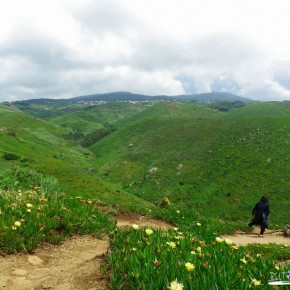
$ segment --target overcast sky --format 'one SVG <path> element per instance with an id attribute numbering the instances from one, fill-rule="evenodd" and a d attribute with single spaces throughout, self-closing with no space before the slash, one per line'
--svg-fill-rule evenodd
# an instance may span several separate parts
<path id="1" fill-rule="evenodd" d="M 201 93 L 215 91 L 224 91 L 259 100 L 290 100 L 290 0 L 284 0 L 48 0 L 0 0 L 0 101 L 7 101 L 37 98 L 66 98 L 89 94 L 122 91 L 152 95 L 166 94 L 171 95 Z"/>

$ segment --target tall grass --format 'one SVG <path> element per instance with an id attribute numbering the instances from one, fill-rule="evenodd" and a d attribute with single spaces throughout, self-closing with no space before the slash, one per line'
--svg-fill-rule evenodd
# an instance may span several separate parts
<path id="1" fill-rule="evenodd" d="M 114 223 L 97 209 L 97 201 L 83 197 L 72 197 L 68 196 L 60 190 L 57 179 L 53 177 L 45 177 L 41 174 L 27 169 L 18 169 L 12 174 L 5 174 L 1 180 L 0 199 L 0 252 L 5 253 L 10 253 L 22 251 L 31 252 L 41 241 L 53 242 L 57 242 L 72 234 L 93 234 L 97 236 L 107 234 L 114 229 Z M 26 187 L 30 189 L 22 189 Z"/>

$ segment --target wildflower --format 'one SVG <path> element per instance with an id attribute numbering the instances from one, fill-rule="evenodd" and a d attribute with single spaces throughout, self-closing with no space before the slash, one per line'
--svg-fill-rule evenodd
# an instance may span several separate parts
<path id="1" fill-rule="evenodd" d="M 134 247 L 130 250 L 134 251 L 138 250 Z"/>
<path id="2" fill-rule="evenodd" d="M 19 227 L 21 226 L 21 222 L 17 221 L 14 223 L 14 226 Z"/>
<path id="3" fill-rule="evenodd" d="M 245 258 L 245 257 L 242 259 L 239 260 L 245 264 L 247 264 L 247 262 Z"/>
<path id="4" fill-rule="evenodd" d="M 139 225 L 137 224 L 133 224 L 132 227 L 134 230 L 138 230 L 139 229 Z"/>
<path id="5" fill-rule="evenodd" d="M 172 249 L 176 247 L 176 243 L 174 242 L 169 242 L 165 243 L 168 244 Z"/>
<path id="6" fill-rule="evenodd" d="M 1 209 L 0 210 L 0 215 L 4 214 L 3 213 Z"/>
<path id="7" fill-rule="evenodd" d="M 253 284 L 256 286 L 261 285 L 261 281 L 254 279 L 252 279 Z"/>
<path id="8" fill-rule="evenodd" d="M 174 227 L 173 230 L 176 231 L 179 229 L 176 227 Z"/>
<path id="9" fill-rule="evenodd" d="M 196 268 L 195 267 L 192 263 L 188 262 L 186 264 L 185 262 L 185 267 L 187 271 L 192 271 Z"/>
<path id="10" fill-rule="evenodd" d="M 200 254 L 201 252 L 201 247 L 197 247 L 196 249 Z"/>
<path id="11" fill-rule="evenodd" d="M 225 239 L 225 243 L 228 245 L 232 245 L 234 243 L 229 239 Z"/>
<path id="12" fill-rule="evenodd" d="M 191 254 L 194 255 L 197 253 L 195 251 L 191 251 Z"/>
<path id="13" fill-rule="evenodd" d="M 153 230 L 151 229 L 146 229 L 145 231 L 148 236 L 150 236 L 153 232 Z"/>
<path id="14" fill-rule="evenodd" d="M 178 283 L 176 279 L 174 282 L 173 280 L 170 284 L 170 285 L 169 289 L 172 290 L 183 290 L 183 285 L 182 283 Z"/>
<path id="15" fill-rule="evenodd" d="M 25 212 L 31 212 L 31 209 L 29 208 L 25 210 L 27 211 Z"/>
<path id="16" fill-rule="evenodd" d="M 261 253 L 260 255 L 259 253 L 255 256 L 260 257 L 261 257 Z"/>
<path id="17" fill-rule="evenodd" d="M 233 244 L 232 249 L 238 250 L 240 248 L 238 247 L 235 245 L 234 246 Z"/>
<path id="18" fill-rule="evenodd" d="M 179 214 L 181 212 L 178 210 L 176 210 L 176 213 Z"/>
<path id="19" fill-rule="evenodd" d="M 12 230 L 16 230 L 18 228 L 16 226 L 12 226 Z"/>
<path id="20" fill-rule="evenodd" d="M 219 237 L 216 237 L 216 241 L 219 243 L 222 243 L 223 241 L 223 239 Z"/>
<path id="21" fill-rule="evenodd" d="M 29 208 L 33 207 L 33 205 L 29 203 L 28 204 L 27 202 L 26 207 Z"/>
<path id="22" fill-rule="evenodd" d="M 196 224 L 197 226 L 201 226 L 201 223 L 197 222 Z"/>
<path id="23" fill-rule="evenodd" d="M 278 270 L 280 269 L 278 265 L 275 265 L 275 269 Z"/>
<path id="24" fill-rule="evenodd" d="M 161 262 L 157 260 L 156 260 L 154 261 L 153 262 L 155 266 L 160 266 Z"/>

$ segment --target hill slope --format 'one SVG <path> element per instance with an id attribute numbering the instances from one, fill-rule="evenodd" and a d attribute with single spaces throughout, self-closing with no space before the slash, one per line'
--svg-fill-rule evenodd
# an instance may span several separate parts
<path id="1" fill-rule="evenodd" d="M 80 194 L 97 198 L 104 202 L 122 203 L 124 204 L 134 202 L 142 206 L 144 202 L 111 184 L 101 181 L 94 171 L 91 165 L 93 163 L 94 157 L 91 152 L 76 144 L 64 138 L 70 131 L 65 128 L 46 121 L 35 118 L 24 113 L 1 106 L 0 111 L 0 173 L 10 168 L 17 166 L 23 166 L 31 168 L 47 175 L 53 175 L 59 179 L 63 187 L 68 193 L 75 194 Z"/>
<path id="2" fill-rule="evenodd" d="M 185 207 L 196 207 L 210 215 L 222 217 L 226 219 L 249 219 L 249 210 L 260 197 L 265 194 L 269 195 L 273 205 L 273 222 L 285 223 L 289 218 L 289 201 L 287 197 L 290 184 L 288 173 L 290 168 L 289 157 L 290 111 L 286 104 L 280 103 L 261 103 L 251 104 L 227 113 L 220 112 L 203 105 L 174 103 L 160 103 L 147 110 L 124 121 L 114 133 L 93 145 L 90 149 L 94 152 L 97 158 L 96 167 L 105 180 L 122 185 L 126 190 L 152 202 L 156 202 L 167 196 L 175 203 Z"/>

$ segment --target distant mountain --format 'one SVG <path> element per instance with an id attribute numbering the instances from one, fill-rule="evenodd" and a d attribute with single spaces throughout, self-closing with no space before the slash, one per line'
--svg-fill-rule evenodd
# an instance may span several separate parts
<path id="1" fill-rule="evenodd" d="M 223 102 L 233 102 L 237 101 L 241 102 L 246 103 L 252 102 L 253 100 L 228 93 L 218 92 L 188 95 L 179 95 L 175 96 L 159 95 L 151 96 L 139 94 L 135 94 L 128 92 L 111 92 L 113 93 L 97 94 L 90 95 L 84 96 L 80 96 L 75 98 L 69 99 L 72 101 L 76 101 L 80 102 L 81 101 L 85 102 L 96 101 L 146 101 L 151 100 L 149 101 L 160 100 L 166 100 L 186 102 L 194 102 L 210 104 L 210 103 Z"/>
<path id="2" fill-rule="evenodd" d="M 254 101 L 250 99 L 242 97 L 232 94 L 224 92 L 216 92 L 199 94 L 187 95 L 178 95 L 174 96 L 160 95 L 150 96 L 148 95 L 136 94 L 128 92 L 110 92 L 112 93 L 96 94 L 82 96 L 66 99 L 34 99 L 19 101 L 12 102 L 14 105 L 22 107 L 28 106 L 32 104 L 41 105 L 63 105 L 63 106 L 74 103 L 85 102 L 98 102 L 102 101 L 106 102 L 135 101 L 153 101 L 166 100 L 171 101 L 190 102 L 194 102 L 207 104 L 225 102 L 236 102 L 249 103 Z M 3 104 L 11 105 L 11 103 L 5 102 Z"/>

